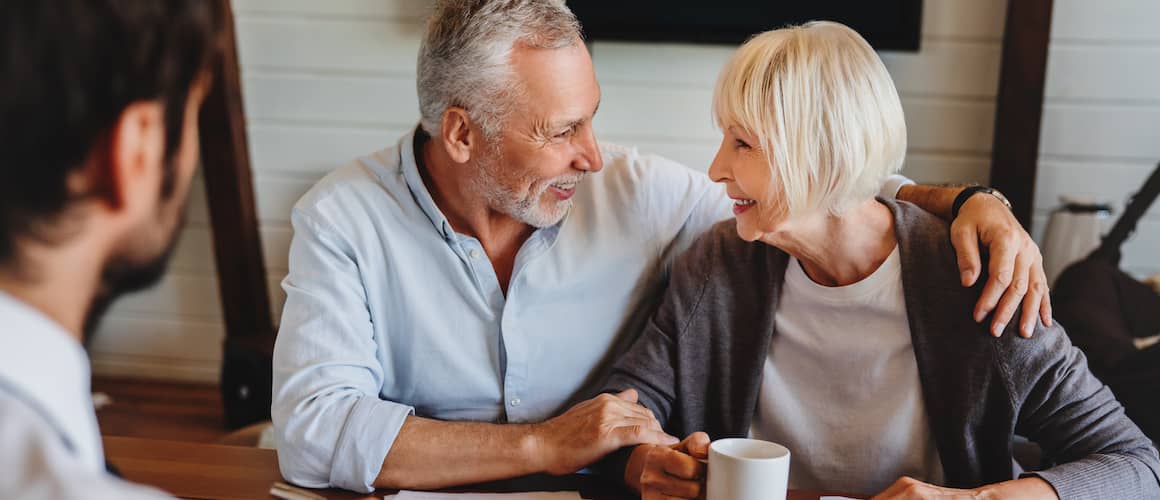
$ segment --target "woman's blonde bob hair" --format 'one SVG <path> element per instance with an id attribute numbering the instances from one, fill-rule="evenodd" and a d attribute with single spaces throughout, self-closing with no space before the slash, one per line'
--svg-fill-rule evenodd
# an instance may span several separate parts
<path id="1" fill-rule="evenodd" d="M 837 216 L 848 208 L 873 197 L 891 174 L 900 170 L 906 151 L 906 129 L 903 111 L 893 81 L 877 54 L 858 33 L 839 23 L 818 21 L 757 34 L 738 49 L 721 73 L 715 89 L 712 111 L 719 128 L 737 127 L 756 137 L 771 169 L 771 185 L 764 202 L 770 203 L 779 198 L 791 218 L 823 209 Z"/>

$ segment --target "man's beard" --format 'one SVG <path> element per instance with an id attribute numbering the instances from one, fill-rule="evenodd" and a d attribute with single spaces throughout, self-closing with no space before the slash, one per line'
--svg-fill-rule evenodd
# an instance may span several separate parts
<path id="1" fill-rule="evenodd" d="M 157 255 L 145 261 L 137 261 L 123 255 L 113 256 L 103 270 L 98 290 L 90 306 L 83 326 L 82 343 L 87 349 L 94 335 L 104 314 L 116 299 L 125 294 L 147 288 L 157 283 L 165 274 L 171 257 L 175 250 L 183 224 L 184 216 L 181 216 L 164 250 Z"/>
<path id="2" fill-rule="evenodd" d="M 585 174 L 581 173 L 553 179 L 540 179 L 529 177 L 523 177 L 512 183 L 505 183 L 500 171 L 504 160 L 501 152 L 497 148 L 488 155 L 486 160 L 477 166 L 478 171 L 473 180 L 474 187 L 478 192 L 482 193 L 490 207 L 519 221 L 537 228 L 542 228 L 555 225 L 567 214 L 572 205 L 572 199 L 558 201 L 549 208 L 545 208 L 542 204 L 543 195 L 553 183 L 564 182 L 575 182 L 578 186 Z M 522 198 L 507 186 L 529 184 L 528 195 Z"/>

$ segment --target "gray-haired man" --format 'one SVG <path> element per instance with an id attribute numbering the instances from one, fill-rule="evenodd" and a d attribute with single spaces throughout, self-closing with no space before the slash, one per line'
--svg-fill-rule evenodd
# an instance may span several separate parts
<path id="1" fill-rule="evenodd" d="M 421 125 L 394 146 L 359 159 L 326 177 L 299 201 L 291 215 L 295 231 L 285 288 L 288 297 L 275 352 L 273 415 L 283 475 L 300 485 L 369 491 L 375 487 L 434 488 L 542 472 L 568 474 L 621 447 L 641 443 L 673 443 L 630 392 L 579 402 L 602 377 L 610 362 L 640 330 L 664 281 L 666 262 L 706 228 L 730 215 L 730 200 L 703 175 L 665 159 L 606 144 L 598 146 L 592 125 L 601 94 L 577 21 L 561 0 L 444 1 L 438 2 L 418 58 Z M 1007 322 L 1031 285 L 1024 308 L 1048 316 L 1038 250 L 1002 204 L 989 196 L 974 196 L 954 224 L 967 282 L 978 276 L 977 241 L 988 245 L 998 267 L 979 304 L 984 315 L 998 305 L 995 323 Z M 939 213 L 948 213 L 957 189 L 908 187 L 901 196 Z"/>

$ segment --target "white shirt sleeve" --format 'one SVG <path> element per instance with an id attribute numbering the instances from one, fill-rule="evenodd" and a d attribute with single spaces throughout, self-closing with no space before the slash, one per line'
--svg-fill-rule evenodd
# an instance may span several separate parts
<path id="1" fill-rule="evenodd" d="M 880 190 L 878 196 L 884 199 L 897 199 L 897 194 L 902 187 L 908 185 L 915 185 L 916 183 L 910 179 L 900 174 L 896 174 L 889 177 Z"/>
<path id="2" fill-rule="evenodd" d="M 103 468 L 94 470 L 92 465 L 83 461 L 67 448 L 59 435 L 32 410 L 16 399 L 0 395 L 0 459 L 3 472 L 0 476 L 0 498 L 29 500 L 77 498 L 141 500 L 171 498 L 162 491 L 130 483 L 108 474 Z"/>
<path id="3" fill-rule="evenodd" d="M 734 216 L 732 212 L 733 202 L 728 197 L 723 186 L 712 181 L 707 175 L 672 160 L 653 154 L 640 154 L 634 158 L 642 175 L 638 182 L 645 187 L 641 198 L 643 218 L 656 224 L 650 229 L 656 232 L 655 240 L 662 246 L 658 250 L 667 263 L 692 245 L 695 240 L 716 224 Z"/>
<path id="4" fill-rule="evenodd" d="M 289 255 L 289 274 L 282 283 L 287 297 L 274 352 L 272 419 L 278 442 L 279 466 L 284 477 L 292 483 L 311 488 L 335 487 L 362 492 L 371 492 L 382 465 L 407 416 L 415 411 L 409 406 L 379 398 L 385 371 L 376 356 L 377 350 L 366 295 L 352 248 L 329 226 L 296 208 L 291 216 L 294 233 Z"/>

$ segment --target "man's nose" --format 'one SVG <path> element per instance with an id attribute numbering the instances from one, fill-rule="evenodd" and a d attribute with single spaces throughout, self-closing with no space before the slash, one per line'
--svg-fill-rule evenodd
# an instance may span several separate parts
<path id="1" fill-rule="evenodd" d="M 581 148 L 580 155 L 574 163 L 575 168 L 592 173 L 599 172 L 603 167 L 603 160 L 595 134 L 591 127 L 587 127 L 580 144 Z"/>

